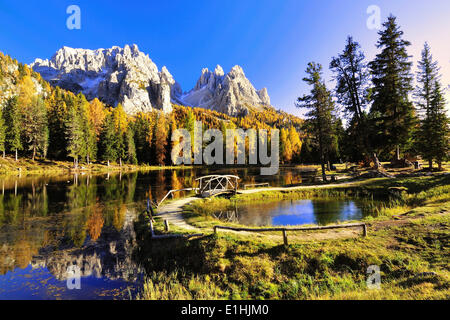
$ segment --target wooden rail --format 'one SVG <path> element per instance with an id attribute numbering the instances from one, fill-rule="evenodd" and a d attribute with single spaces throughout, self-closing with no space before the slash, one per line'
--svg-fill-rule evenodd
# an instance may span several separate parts
<path id="1" fill-rule="evenodd" d="M 204 176 L 196 179 L 198 182 L 199 186 L 198 190 L 198 194 L 203 197 L 210 197 L 215 195 L 220 194 L 231 192 L 237 193 L 239 176 L 231 175 L 210 175 Z"/>
<path id="2" fill-rule="evenodd" d="M 247 187 L 261 187 L 263 186 L 270 187 L 270 184 L 268 183 L 256 183 L 254 184 L 246 184 L 244 185 L 244 189 L 247 189 Z"/>
<path id="3" fill-rule="evenodd" d="M 214 226 L 214 233 L 217 235 L 218 229 L 222 229 L 235 231 L 254 232 L 277 232 L 281 231 L 283 235 L 284 244 L 288 246 L 288 242 L 287 231 L 306 231 L 317 230 L 336 229 L 340 228 L 363 227 L 363 236 L 366 237 L 367 235 L 367 225 L 364 223 L 352 223 L 350 224 L 333 225 L 323 226 L 308 227 L 286 228 L 282 227 L 268 228 L 244 228 L 224 226 Z"/>
<path id="4" fill-rule="evenodd" d="M 162 199 L 157 205 L 158 208 L 162 203 L 165 199 L 166 200 L 169 195 L 172 195 L 173 198 L 173 193 L 177 192 L 188 191 L 193 191 L 193 190 L 197 191 L 199 189 L 197 188 L 183 188 L 185 189 L 170 190 Z"/>
<path id="5" fill-rule="evenodd" d="M 150 228 L 151 238 L 152 240 L 165 239 L 170 239 L 179 238 L 188 239 L 194 237 L 200 237 L 204 235 L 202 233 L 198 234 L 170 234 L 160 235 L 156 235 L 154 231 L 153 223 L 150 219 L 149 225 L 150 223 Z M 169 229 L 169 225 L 167 220 L 164 220 L 165 228 L 166 231 L 170 230 Z"/>

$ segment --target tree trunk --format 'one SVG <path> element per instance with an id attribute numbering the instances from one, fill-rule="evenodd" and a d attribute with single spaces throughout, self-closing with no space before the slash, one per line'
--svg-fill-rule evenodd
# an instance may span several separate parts
<path id="1" fill-rule="evenodd" d="M 431 172 L 433 165 L 432 164 L 432 160 L 429 160 L 429 169 Z"/>
<path id="2" fill-rule="evenodd" d="M 3 150 L 3 158 L 5 158 L 5 150 Z"/>
<path id="3" fill-rule="evenodd" d="M 87 155 L 87 165 L 91 164 L 90 163 L 89 155 Z"/>
<path id="4" fill-rule="evenodd" d="M 122 159 L 120 157 L 119 160 L 120 167 L 122 167 Z"/>
<path id="5" fill-rule="evenodd" d="M 32 158 L 33 162 L 35 160 L 36 150 L 35 146 L 34 148 L 33 146 L 33 151 Z"/>
<path id="6" fill-rule="evenodd" d="M 396 160 L 399 161 L 400 159 L 400 149 L 398 144 L 396 147 Z"/>
<path id="7" fill-rule="evenodd" d="M 437 161 L 438 165 L 438 170 L 441 171 L 442 171 L 442 161 Z"/>
<path id="8" fill-rule="evenodd" d="M 16 148 L 15 153 L 15 160 L 17 163 L 18 159 L 18 151 Z"/>
<path id="9" fill-rule="evenodd" d="M 376 170 L 380 170 L 378 169 L 382 166 L 381 165 L 378 158 L 377 157 L 376 153 L 373 154 L 373 159 L 374 165 Z"/>
<path id="10" fill-rule="evenodd" d="M 110 164 L 110 160 L 107 160 L 107 165 L 109 168 Z"/>

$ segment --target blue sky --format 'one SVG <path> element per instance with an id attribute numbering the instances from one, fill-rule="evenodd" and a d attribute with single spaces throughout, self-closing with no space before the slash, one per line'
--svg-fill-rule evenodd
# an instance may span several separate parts
<path id="1" fill-rule="evenodd" d="M 342 51 L 346 37 L 349 33 L 361 44 L 369 59 L 373 58 L 377 51 L 375 45 L 377 38 L 376 30 L 369 30 L 366 26 L 368 5 L 380 6 L 382 21 L 391 13 L 397 16 L 406 38 L 413 43 L 409 51 L 416 61 L 419 57 L 424 41 L 429 41 L 434 57 L 440 62 L 444 85 L 450 84 L 450 0 L 421 1 L 417 0 L 376 1 L 334 0 L 323 1 L 279 0 L 175 1 L 132 1 L 70 0 L 12 1 L 0 0 L 0 50 L 25 63 L 30 63 L 36 58 L 50 58 L 54 52 L 63 46 L 94 49 L 136 43 L 160 68 L 165 65 L 185 91 L 191 89 L 197 80 L 203 67 L 213 68 L 219 63 L 227 73 L 235 64 L 241 65 L 247 76 L 257 89 L 267 87 L 274 106 L 292 113 L 299 114 L 294 105 L 297 96 L 307 93 L 308 88 L 302 82 L 307 63 L 313 61 L 324 64 L 326 77 L 332 87 L 328 66 L 331 58 Z M 68 30 L 66 26 L 66 8 L 74 3 L 81 8 L 81 30 Z"/>

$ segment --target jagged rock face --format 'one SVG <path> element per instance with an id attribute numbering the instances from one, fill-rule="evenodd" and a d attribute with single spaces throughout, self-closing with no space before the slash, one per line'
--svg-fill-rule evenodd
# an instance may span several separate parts
<path id="1" fill-rule="evenodd" d="M 66 280 L 69 275 L 67 271 L 70 266 L 76 266 L 80 268 L 80 276 L 94 276 L 98 278 L 104 277 L 113 280 L 121 279 L 134 282 L 141 278 L 143 271 L 142 267 L 137 264 L 133 257 L 134 248 L 136 247 L 136 235 L 134 229 L 134 220 L 137 212 L 127 210 L 123 228 L 119 233 L 115 230 L 108 232 L 108 235 L 103 238 L 101 237 L 95 242 L 90 241 L 79 248 L 70 248 L 63 250 L 54 251 L 52 246 L 48 250 L 42 248 L 39 255 L 34 256 L 31 262 L 32 269 L 41 268 L 47 268 L 57 280 Z"/>
<path id="2" fill-rule="evenodd" d="M 171 100 L 171 88 L 175 83 L 173 77 L 164 66 L 159 73 L 157 66 L 149 57 L 140 51 L 136 45 L 130 46 L 126 45 L 124 48 L 114 47 L 107 49 L 89 50 L 64 47 L 56 52 L 54 56 L 49 60 L 36 59 L 31 67 L 41 74 L 43 78 L 53 84 L 74 92 L 83 92 L 89 100 L 97 97 L 108 105 L 114 106 L 121 103 L 127 113 L 132 114 L 141 111 L 150 111 L 154 108 L 168 112 L 172 111 Z"/>
<path id="3" fill-rule="evenodd" d="M 211 109 L 230 115 L 247 114 L 249 105 L 258 109 L 260 105 L 270 105 L 270 100 L 266 88 L 256 91 L 252 84 L 246 77 L 241 67 L 237 66 L 233 67 L 229 73 L 225 75 L 221 67 L 217 66 L 213 73 L 206 68 L 203 71 L 195 87 L 187 93 L 175 98 L 187 105 Z"/>
<path id="4" fill-rule="evenodd" d="M 230 115 L 246 114 L 250 106 L 257 109 L 262 105 L 270 106 L 270 99 L 266 88 L 257 91 L 246 77 L 240 66 L 234 66 L 226 76 L 223 69 L 218 65 L 213 72 L 206 68 L 202 70 L 201 75 L 194 88 L 187 93 L 183 93 L 181 87 L 174 79 L 166 67 L 162 67 L 161 72 L 148 56 L 141 52 L 135 44 L 131 48 L 127 44 L 124 48 L 116 47 L 95 50 L 77 49 L 63 47 L 49 60 L 36 59 L 31 67 L 41 74 L 43 78 L 53 84 L 76 93 L 83 92 L 89 100 L 96 97 L 109 105 L 114 106 L 121 103 L 127 113 L 132 114 L 141 111 L 150 111 L 156 108 L 170 113 L 172 109 L 172 103 L 215 110 Z"/>

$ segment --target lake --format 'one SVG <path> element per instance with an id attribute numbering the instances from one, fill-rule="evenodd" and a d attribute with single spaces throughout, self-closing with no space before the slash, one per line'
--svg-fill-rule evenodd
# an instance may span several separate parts
<path id="1" fill-rule="evenodd" d="M 159 202 L 170 189 L 179 189 L 192 186 L 197 177 L 210 174 L 233 174 L 241 177 L 240 185 L 254 183 L 269 182 L 273 186 L 285 186 L 312 182 L 314 175 L 299 168 L 280 168 L 280 172 L 273 176 L 259 176 L 260 168 L 231 169 L 198 168 L 194 169 L 163 170 L 95 175 L 83 174 L 25 177 L 17 176 L 0 177 L 0 299 L 127 299 L 138 292 L 145 274 L 139 263 L 133 255 L 136 245 L 133 223 L 138 214 L 144 209 L 147 197 Z M 81 289 L 69 289 L 72 280 L 68 271 L 72 266 L 76 266 L 81 279 Z"/>
<path id="2" fill-rule="evenodd" d="M 325 225 L 342 221 L 355 220 L 360 220 L 365 217 L 373 214 L 373 208 L 377 202 L 357 199 L 307 199 L 305 200 L 292 200 L 272 201 L 261 203 L 253 203 L 249 205 L 242 205 L 236 206 L 236 209 L 216 212 L 215 217 L 222 221 L 238 223 L 249 226 L 285 226 L 310 224 Z"/>

